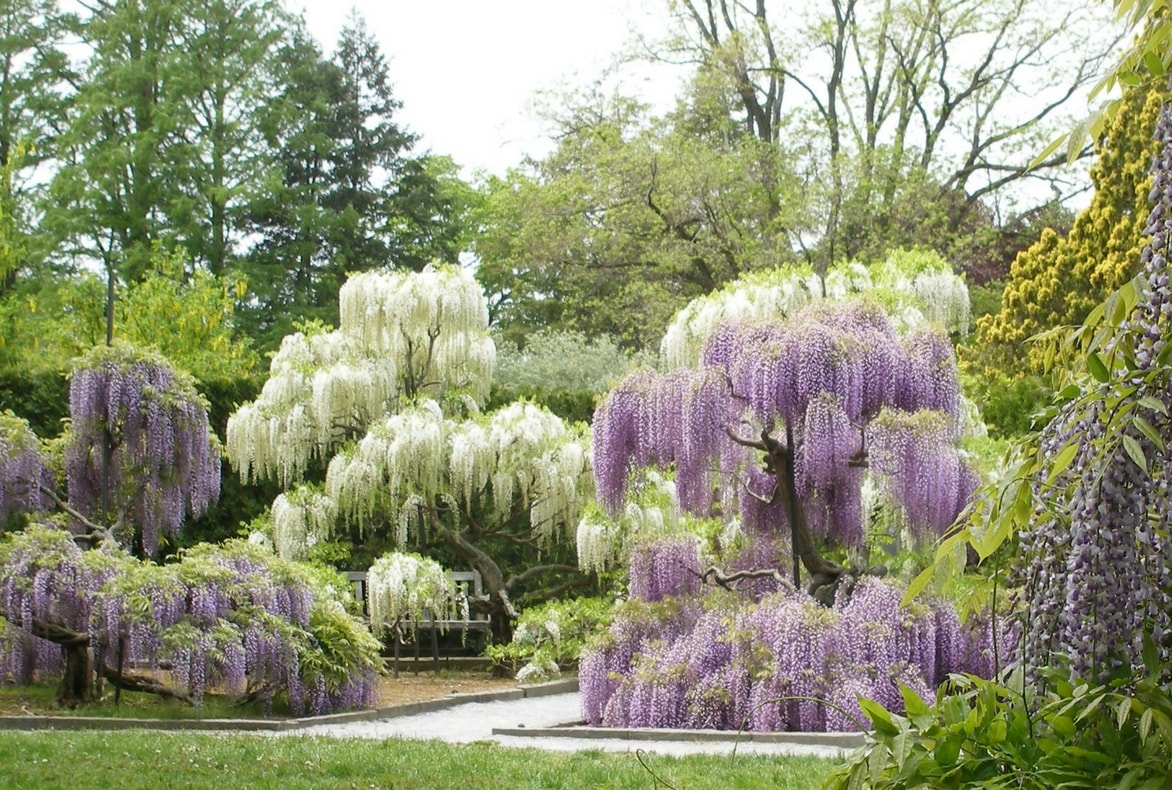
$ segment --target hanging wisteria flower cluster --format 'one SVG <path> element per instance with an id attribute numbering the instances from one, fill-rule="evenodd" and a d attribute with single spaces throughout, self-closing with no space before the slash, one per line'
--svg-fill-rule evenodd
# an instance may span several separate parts
<path id="1" fill-rule="evenodd" d="M 584 718 L 594 726 L 723 729 L 808 732 L 854 730 L 865 720 L 857 700 L 859 695 L 881 702 L 894 712 L 903 710 L 900 682 L 927 699 L 950 672 L 970 672 L 989 677 L 995 664 L 1004 665 L 1011 655 L 995 656 L 992 628 L 981 618 L 962 624 L 951 606 L 943 602 L 901 607 L 901 591 L 886 581 L 868 577 L 860 581 L 849 601 L 827 609 L 801 592 L 784 592 L 757 600 L 712 590 L 701 605 L 667 597 L 652 606 L 635 599 L 620 611 L 610 629 L 582 652 L 579 673 Z M 999 645 L 1014 643 L 1006 622 L 998 622 Z"/>
<path id="2" fill-rule="evenodd" d="M 694 537 L 685 535 L 648 541 L 638 544 L 632 549 L 629 565 L 629 594 L 648 602 L 655 602 L 669 596 L 698 595 L 702 586 L 699 545 Z"/>
<path id="3" fill-rule="evenodd" d="M 723 324 L 717 328 L 702 352 L 700 369 L 681 369 L 665 374 L 642 369 L 625 377 L 599 406 L 593 425 L 594 472 L 599 502 L 611 515 L 621 511 L 635 469 L 673 465 L 681 508 L 705 516 L 720 508 L 726 515 L 739 514 L 748 532 L 785 527 L 784 512 L 761 505 L 773 489 L 773 477 L 754 470 L 760 458 L 732 437 L 754 438 L 762 431 L 780 436 L 778 444 L 795 458 L 796 486 L 814 531 L 851 546 L 863 540 L 861 488 L 873 435 L 882 434 L 888 447 L 902 446 L 907 452 L 888 454 L 894 461 L 871 469 L 876 474 L 913 477 L 930 485 L 887 485 L 919 530 L 938 532 L 952 523 L 974 488 L 975 477 L 965 470 L 957 452 L 959 389 L 954 353 L 946 336 L 923 328 L 899 336 L 878 304 L 862 301 L 814 302 L 782 322 Z M 876 420 L 887 411 L 910 415 L 924 410 L 938 413 L 946 431 L 928 437 L 914 420 Z M 956 474 L 936 475 L 942 458 Z M 750 494 L 738 496 L 738 487 L 727 481 L 741 481 Z M 926 437 L 939 440 L 929 452 L 914 452 L 926 448 Z"/>
<path id="4" fill-rule="evenodd" d="M 276 478 L 283 487 L 301 479 L 311 459 L 327 457 L 347 440 L 396 410 L 403 398 L 430 397 L 439 400 L 464 393 L 480 404 L 487 399 L 496 352 L 488 331 L 487 302 L 472 276 L 458 267 L 436 265 L 418 273 L 398 271 L 365 272 L 351 277 L 340 291 L 340 327 L 336 330 L 294 334 L 286 337 L 271 364 L 270 376 L 256 401 L 242 406 L 229 418 L 226 438 L 228 459 L 244 480 Z"/>
<path id="5" fill-rule="evenodd" d="M 774 321 L 792 315 L 813 301 L 824 299 L 838 300 L 865 293 L 875 301 L 883 305 L 900 332 L 929 322 L 948 332 L 967 334 L 970 320 L 970 305 L 967 285 L 937 253 L 925 251 L 896 251 L 883 262 L 867 267 L 854 263 L 835 265 L 821 278 L 809 267 L 787 267 L 746 273 L 717 292 L 695 299 L 677 314 L 669 326 L 661 343 L 660 354 L 666 368 L 695 367 L 707 342 L 721 325 L 735 322 Z"/>
<path id="6" fill-rule="evenodd" d="M 35 526 L 8 536 L 0 544 L 0 576 L 4 579 L 0 613 L 8 622 L 8 633 L 1 643 L 2 663 L 15 677 L 30 679 L 34 669 L 44 672 L 55 668 L 54 664 L 31 666 L 49 642 L 33 634 L 34 624 L 47 624 L 87 636 L 98 666 L 168 667 L 171 676 L 197 703 L 213 684 L 237 695 L 251 694 L 267 708 L 282 697 L 295 715 L 370 706 L 376 698 L 380 646 L 361 621 L 346 612 L 336 587 L 323 581 L 307 567 L 281 561 L 264 548 L 237 539 L 216 547 L 204 544 L 185 550 L 179 562 L 162 565 L 137 560 L 115 548 L 81 551 L 67 532 Z"/>
<path id="7" fill-rule="evenodd" d="M 370 623 L 377 632 L 398 627 L 411 631 L 417 624 L 431 621 L 445 622 L 461 617 L 467 620 L 468 612 L 459 612 L 457 591 L 454 583 L 440 564 L 434 560 L 411 553 L 392 552 L 377 559 L 370 567 L 366 581 Z"/>
<path id="8" fill-rule="evenodd" d="M 70 388 L 71 425 L 64 458 L 70 505 L 96 524 L 107 526 L 127 518 L 130 527 L 140 530 L 144 552 L 154 553 L 160 533 L 177 533 L 187 518 L 199 517 L 220 494 L 220 452 L 208 421 L 206 404 L 189 376 L 174 369 L 161 357 L 119 346 L 94 348 L 73 370 Z"/>
<path id="9" fill-rule="evenodd" d="M 1145 231 L 1151 237 L 1142 254 L 1143 267 L 1136 306 L 1114 337 L 1088 354 L 1088 368 L 1096 380 L 1082 396 L 1068 402 L 1043 433 L 1035 496 L 1039 512 L 1022 538 L 1024 562 L 1022 578 L 1029 607 L 1025 629 L 1024 656 L 1028 670 L 1055 664 L 1067 665 L 1076 676 L 1100 683 L 1141 668 L 1145 639 L 1151 639 L 1162 667 L 1172 665 L 1172 587 L 1169 583 L 1172 552 L 1172 461 L 1166 444 L 1172 432 L 1172 372 L 1167 361 L 1172 303 L 1168 259 L 1172 252 L 1172 109 L 1165 105 L 1155 133 L 1162 150 L 1153 165 L 1152 211 Z"/>
<path id="10" fill-rule="evenodd" d="M 632 545 L 664 536 L 694 533 L 694 525 L 683 523 L 673 479 L 648 469 L 638 490 L 631 492 L 621 513 L 612 518 L 594 503 L 587 506 L 578 525 L 576 538 L 579 569 L 587 573 L 601 573 L 612 567 L 626 564 Z"/>
<path id="11" fill-rule="evenodd" d="M 454 505 L 468 510 L 482 506 L 498 521 L 507 518 L 519 500 L 527 508 L 532 534 L 539 544 L 547 547 L 577 523 L 579 512 L 589 494 L 591 478 L 586 437 L 543 407 L 519 402 L 491 414 L 458 421 L 445 418 L 437 402 L 426 400 L 376 424 L 353 448 L 334 456 L 327 471 L 326 493 L 337 502 L 342 518 L 362 526 L 385 513 L 399 513 L 398 544 L 406 543 L 408 526 L 421 517 L 421 507 L 441 496 L 450 498 Z"/>
<path id="12" fill-rule="evenodd" d="M 295 560 L 305 558 L 308 550 L 318 543 L 328 540 L 333 531 L 337 516 L 336 502 L 316 488 L 302 484 L 277 496 L 271 507 L 273 523 L 273 541 L 277 554 L 283 558 Z"/>
<path id="13" fill-rule="evenodd" d="M 46 510 L 53 504 L 46 491 L 52 489 L 55 482 L 40 453 L 37 440 L 26 420 L 18 417 L 9 410 L 0 411 L 0 524 L 15 515 Z"/>

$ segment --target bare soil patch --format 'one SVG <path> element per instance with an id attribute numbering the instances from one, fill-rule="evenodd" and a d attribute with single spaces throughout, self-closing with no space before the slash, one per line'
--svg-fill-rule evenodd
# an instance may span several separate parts
<path id="1" fill-rule="evenodd" d="M 410 672 L 401 672 L 398 680 L 389 675 L 384 676 L 379 688 L 379 707 L 385 707 L 452 697 L 481 692 L 510 690 L 520 685 L 515 679 L 494 677 L 487 672 L 422 672 L 417 676 Z"/>

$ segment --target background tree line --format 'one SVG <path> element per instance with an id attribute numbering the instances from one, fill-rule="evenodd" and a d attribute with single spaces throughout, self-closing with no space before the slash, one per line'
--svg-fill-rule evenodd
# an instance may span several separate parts
<path id="1" fill-rule="evenodd" d="M 158 273 L 187 285 L 203 273 L 233 287 L 233 330 L 263 351 L 273 347 L 297 319 L 336 322 L 336 293 L 346 274 L 394 262 L 417 270 L 433 259 L 454 261 L 463 244 L 464 189 L 450 159 L 415 153 L 417 137 L 398 123 L 386 58 L 360 16 L 351 16 L 328 55 L 280 3 L 239 0 L 212 3 L 108 0 L 80 4 L 80 13 L 63 13 L 52 0 L 15 0 L 0 13 L 0 164 L 5 174 L 0 212 L 4 238 L 3 289 L 11 332 L 45 338 L 40 319 L 91 301 L 87 276 L 99 275 L 117 288 L 133 288 Z M 58 338 L 84 346 L 92 337 Z"/>
<path id="2" fill-rule="evenodd" d="M 780 6 L 705 0 L 671 5 L 671 28 L 637 55 L 693 67 L 671 111 L 656 113 L 605 82 L 577 93 L 543 97 L 554 149 L 501 176 L 465 180 L 450 157 L 418 152 L 420 140 L 400 123 L 387 60 L 361 18 L 352 15 L 329 53 L 279 1 L 94 0 L 67 14 L 53 0 L 13 0 L 0 13 L 0 367 L 14 406 L 47 427 L 65 415 L 60 375 L 112 325 L 119 339 L 155 347 L 196 378 L 211 397 L 217 433 L 234 404 L 255 396 L 262 356 L 307 322 L 337 326 L 337 292 L 350 274 L 388 265 L 418 271 L 430 261 L 474 260 L 504 362 L 554 356 L 564 371 L 544 374 L 532 392 L 520 369 L 501 369 L 495 401 L 524 390 L 569 418 L 588 415 L 605 379 L 585 388 L 573 383 L 598 349 L 654 352 L 669 318 L 686 303 L 754 270 L 799 263 L 823 272 L 836 261 L 880 261 L 890 248 L 923 246 L 937 250 L 968 279 L 978 313 L 995 311 L 1013 259 L 1050 228 L 1062 239 L 1074 220 L 1066 201 L 1086 186 L 1060 155 L 1028 168 L 1043 143 L 1082 109 L 1081 94 L 1116 43 L 1102 9 L 1069 1 L 1038 9 L 1013 0 L 837 2 L 786 16 Z M 1112 132 L 1101 141 L 1101 153 L 1146 168 L 1147 149 Z M 1032 300 L 1012 301 L 997 326 L 1032 327 Z"/>

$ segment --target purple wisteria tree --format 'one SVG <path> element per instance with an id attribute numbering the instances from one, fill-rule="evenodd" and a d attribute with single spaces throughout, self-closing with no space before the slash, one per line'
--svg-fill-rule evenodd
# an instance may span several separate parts
<path id="1" fill-rule="evenodd" d="M 0 541 L 0 673 L 22 683 L 59 672 L 58 704 L 71 706 L 99 697 L 103 681 L 116 689 L 151 692 L 197 704 L 213 685 L 234 696 L 258 700 L 264 709 L 282 701 L 294 715 L 368 706 L 375 700 L 381 648 L 362 621 L 346 612 L 349 587 L 335 576 L 275 557 L 269 549 L 234 540 L 221 546 L 199 545 L 183 551 L 178 561 L 162 565 L 135 558 L 111 542 L 83 551 L 65 530 L 35 524 Z M 161 682 L 159 668 L 166 666 L 168 683 Z"/>
<path id="2" fill-rule="evenodd" d="M 599 405 L 593 425 L 594 470 L 599 503 L 612 517 L 621 513 L 632 485 L 638 486 L 645 467 L 672 468 L 680 508 L 699 516 L 737 517 L 753 540 L 790 539 L 793 584 L 800 587 L 802 566 L 808 574 L 808 590 L 825 605 L 832 603 L 841 583 L 869 569 L 840 564 L 821 549 L 829 543 L 856 550 L 864 545 L 869 507 L 863 481 L 870 477 L 877 495 L 899 509 L 914 536 L 939 535 L 952 525 L 977 486 L 977 477 L 959 452 L 961 400 L 955 358 L 950 341 L 940 332 L 924 325 L 899 334 L 879 304 L 861 299 L 815 302 L 782 319 L 722 323 L 703 345 L 698 365 L 664 374 L 645 370 L 628 375 Z"/>
<path id="3" fill-rule="evenodd" d="M 68 496 L 57 503 L 72 516 L 74 527 L 97 541 L 110 534 L 142 557 L 155 553 L 160 535 L 178 532 L 188 518 L 199 517 L 220 495 L 220 446 L 209 424 L 206 404 L 190 377 L 157 355 L 120 346 L 95 347 L 74 367 L 70 389 L 70 427 L 66 440 L 64 459 Z M 57 497 L 51 489 L 42 488 L 46 494 Z"/>

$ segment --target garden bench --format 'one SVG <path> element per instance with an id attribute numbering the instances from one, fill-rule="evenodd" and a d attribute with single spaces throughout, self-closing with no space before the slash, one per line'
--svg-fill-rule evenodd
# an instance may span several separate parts
<path id="1" fill-rule="evenodd" d="M 398 678 L 400 649 L 404 642 L 403 637 L 404 632 L 419 634 L 419 630 L 431 631 L 432 654 L 435 670 L 439 671 L 438 633 L 444 631 L 473 631 L 491 634 L 491 621 L 487 614 L 470 612 L 467 619 L 437 619 L 430 615 L 423 622 L 389 623 L 381 624 L 393 631 L 394 665 L 394 676 Z M 463 571 L 448 571 L 448 577 L 454 582 L 458 597 L 470 602 L 483 597 L 482 579 L 478 570 Z M 346 571 L 346 577 L 351 583 L 361 616 L 369 623 L 369 610 L 366 571 Z M 417 636 L 414 640 L 415 671 L 418 675 L 420 641 Z M 370 624 L 374 632 L 376 624 Z"/>

